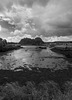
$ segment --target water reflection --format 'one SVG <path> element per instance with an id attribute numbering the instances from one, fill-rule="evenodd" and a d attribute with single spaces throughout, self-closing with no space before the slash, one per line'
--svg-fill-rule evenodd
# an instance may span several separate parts
<path id="1" fill-rule="evenodd" d="M 41 50 L 43 49 L 37 49 L 37 47 L 33 47 L 33 46 L 31 47 L 25 47 L 22 49 L 16 50 L 9 52 L 1 54 L 0 55 L 0 69 L 5 69 L 12 70 L 16 68 L 21 66 L 22 67 L 26 67 L 26 65 L 32 67 L 37 67 L 46 68 L 50 68 L 52 70 L 59 70 L 59 69 L 61 70 L 72 66 L 72 63 L 68 60 L 70 59 L 66 59 L 64 55 L 63 57 L 63 55 L 52 52 L 49 48 L 45 49 Z"/>

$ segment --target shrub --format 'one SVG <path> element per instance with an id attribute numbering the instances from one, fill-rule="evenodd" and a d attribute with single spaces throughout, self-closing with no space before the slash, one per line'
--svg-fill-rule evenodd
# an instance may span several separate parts
<path id="1" fill-rule="evenodd" d="M 25 85 L 21 86 L 17 83 L 19 82 L 9 83 L 5 84 L 7 85 L 1 86 L 0 87 L 0 100 L 72 100 L 72 82 L 66 82 L 64 85 L 64 93 L 61 92 L 60 89 L 59 85 L 56 83 L 52 81 L 46 81 L 48 82 L 43 82 L 36 85 L 34 82 L 27 82 Z"/>

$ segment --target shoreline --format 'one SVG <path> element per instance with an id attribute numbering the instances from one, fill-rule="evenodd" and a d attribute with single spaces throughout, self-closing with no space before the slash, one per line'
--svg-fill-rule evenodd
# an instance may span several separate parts
<path id="1" fill-rule="evenodd" d="M 13 44 L 7 44 L 7 45 L 1 48 L 0 47 L 0 52 L 5 52 L 13 50 L 18 50 L 16 49 L 24 48 L 20 46 L 22 45 L 16 44 L 17 45 Z"/>
<path id="2" fill-rule="evenodd" d="M 50 48 L 52 51 L 57 53 L 65 55 L 67 58 L 72 58 L 72 47 L 64 47 L 60 46 L 57 46 Z"/>

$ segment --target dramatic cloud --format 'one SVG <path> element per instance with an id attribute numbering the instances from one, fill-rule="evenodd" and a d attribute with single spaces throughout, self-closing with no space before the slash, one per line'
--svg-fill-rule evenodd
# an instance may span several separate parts
<path id="1" fill-rule="evenodd" d="M 19 35 L 15 36 L 9 37 L 6 39 L 10 42 L 18 42 L 23 38 L 34 38 L 30 35 L 25 34 L 22 36 Z"/>
<path id="2" fill-rule="evenodd" d="M 28 7 L 32 7 L 34 3 L 35 4 L 38 4 L 44 6 L 46 6 L 49 0 L 0 0 L 0 4 L 3 6 L 5 6 L 1 8 L 7 7 L 9 10 L 13 4 L 20 5 L 22 6 L 27 5 Z"/>
<path id="3" fill-rule="evenodd" d="M 42 27 L 40 27 L 43 32 L 45 29 L 45 34 L 48 33 L 47 35 L 53 35 L 50 33 L 57 33 L 58 35 L 58 30 L 60 34 L 60 31 L 63 32 L 64 35 L 66 35 L 68 31 L 66 30 L 71 30 L 72 26 L 72 17 L 71 19 L 72 13 L 72 1 L 70 0 L 59 0 L 61 1 L 57 0 L 50 0 L 47 6 L 46 7 L 42 7 L 41 5 L 41 7 L 38 5 L 34 6 L 35 10 L 34 8 L 34 15 L 37 19 L 37 20 L 35 19 L 37 23 L 37 21 L 38 19 L 39 25 L 40 26 Z"/>
<path id="4" fill-rule="evenodd" d="M 0 34 L 1 33 L 0 36 L 5 37 L 5 36 L 10 38 L 12 37 L 12 42 L 13 40 L 13 39 L 17 40 L 18 39 L 20 39 L 27 34 L 27 36 L 35 37 L 36 36 L 40 36 L 44 37 L 43 39 L 45 38 L 47 41 L 48 37 L 52 40 L 51 41 L 55 39 L 56 41 L 56 39 L 60 39 L 60 40 L 65 38 L 66 39 L 68 40 L 71 36 L 72 34 L 72 0 L 0 0 L 0 27 L 1 25 L 0 30 Z M 4 34 L 3 32 L 1 29 L 1 26 L 4 30 Z M 6 29 L 6 34 L 5 32 Z M 15 38 L 16 37 L 17 37 L 16 39 Z M 8 40 L 10 40 L 9 38 Z M 2 34 L 1 32 L 2 31 Z M 7 36 L 6 35 L 7 33 Z"/>

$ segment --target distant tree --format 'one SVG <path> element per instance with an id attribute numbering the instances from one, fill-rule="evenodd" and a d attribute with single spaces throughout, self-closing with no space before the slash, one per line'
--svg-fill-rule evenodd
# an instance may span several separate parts
<path id="1" fill-rule="evenodd" d="M 3 42 L 3 46 L 6 46 L 7 44 L 7 42 L 4 38 Z"/>
<path id="2" fill-rule="evenodd" d="M 7 42 L 4 38 L 4 40 L 0 38 L 0 49 L 1 49 L 8 44 L 7 43 Z"/>
<path id="3" fill-rule="evenodd" d="M 0 42 L 1 41 L 4 39 L 0 38 Z"/>
<path id="4" fill-rule="evenodd" d="M 34 39 L 26 38 L 22 39 L 19 43 L 23 45 L 42 45 L 44 43 L 40 37 L 38 37 Z"/>
<path id="5" fill-rule="evenodd" d="M 38 38 L 35 38 L 35 41 L 37 45 L 42 45 L 44 43 L 40 37 L 36 37 Z"/>
<path id="6" fill-rule="evenodd" d="M 0 38 L 0 50 L 2 48 L 2 44 L 3 40 L 4 39 Z"/>

